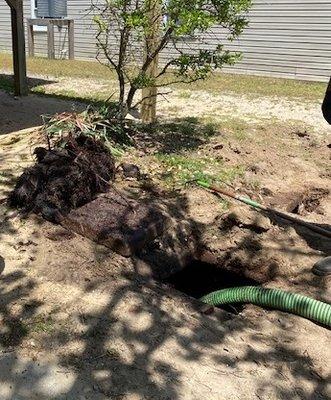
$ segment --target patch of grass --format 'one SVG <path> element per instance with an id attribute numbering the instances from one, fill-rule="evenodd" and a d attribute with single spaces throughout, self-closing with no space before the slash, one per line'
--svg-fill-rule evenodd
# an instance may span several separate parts
<path id="1" fill-rule="evenodd" d="M 165 154 L 159 153 L 154 156 L 161 165 L 161 177 L 168 185 L 184 185 L 189 181 L 198 179 L 210 182 L 224 182 L 228 183 L 233 182 L 236 177 L 243 175 L 244 171 L 242 166 L 230 167 L 226 167 L 221 160 L 210 157 L 191 155 Z"/>
<path id="2" fill-rule="evenodd" d="M 181 90 L 182 95 L 187 96 L 191 96 L 190 91 L 197 90 L 205 90 L 214 93 L 220 93 L 229 92 L 239 94 L 247 94 L 263 96 L 274 96 L 286 98 L 306 100 L 320 100 L 324 97 L 324 93 L 326 88 L 326 83 L 303 81 L 279 78 L 262 77 L 249 75 L 230 74 L 217 72 L 207 79 L 203 81 L 196 82 L 192 85 L 182 84 L 178 84 L 173 86 Z M 27 63 L 28 74 L 55 77 L 64 77 L 111 80 L 116 79 L 114 71 L 95 61 L 71 60 L 49 60 L 45 58 L 28 58 Z M 10 53 L 0 53 L 0 69 L 12 71 L 12 59 Z M 1 83 L 1 88 L 4 88 L 4 82 Z M 7 91 L 12 89 L 7 85 Z"/>
<path id="3" fill-rule="evenodd" d="M 34 86 L 30 85 L 30 93 L 66 100 L 71 100 L 75 102 L 79 102 L 88 104 L 92 104 L 96 106 L 103 106 L 105 102 L 109 97 L 110 89 L 108 92 L 106 89 L 101 91 L 93 91 L 82 95 L 76 91 L 63 89 L 50 90 L 45 86 L 41 82 L 41 84 Z M 0 74 L 0 89 L 10 93 L 13 92 L 14 88 L 13 80 L 12 76 Z"/>
<path id="4" fill-rule="evenodd" d="M 153 146 L 155 150 L 161 153 L 181 153 L 189 150 L 193 151 L 209 141 L 211 137 L 219 134 L 218 125 L 212 122 L 205 122 L 202 119 L 194 117 L 187 117 L 185 118 L 174 118 L 167 122 L 164 122 L 151 125 L 139 124 L 139 130 L 150 135 L 153 139 Z"/>
<path id="5" fill-rule="evenodd" d="M 36 86 L 36 87 L 29 89 L 34 93 L 35 93 L 43 95 L 47 95 L 46 88 L 43 86 Z M 71 97 L 67 95 L 66 97 Z"/>
<path id="6" fill-rule="evenodd" d="M 0 339 L 0 345 L 2 344 L 7 347 L 7 346 L 12 345 L 18 342 L 22 339 L 30 334 L 37 333 L 52 333 L 55 329 L 55 323 L 51 316 L 47 315 L 40 315 L 24 321 L 12 319 L 7 325 L 5 332 Z"/>
<path id="7" fill-rule="evenodd" d="M 180 107 L 176 105 L 172 105 L 168 107 L 167 110 L 168 112 L 173 113 L 178 113 L 178 112 L 180 109 Z"/>
<path id="8" fill-rule="evenodd" d="M 38 85 L 30 89 L 32 93 L 40 94 L 48 96 L 60 98 L 66 100 L 70 100 L 77 101 L 90 104 L 90 103 L 102 105 L 109 101 L 109 94 L 113 88 L 110 84 L 109 87 L 100 89 L 87 91 L 84 92 L 81 88 L 73 89 L 67 89 L 59 87 L 55 88 L 49 88 L 46 86 Z M 113 97 L 116 99 L 117 95 Z"/>
<path id="9" fill-rule="evenodd" d="M 260 181 L 256 179 L 253 179 L 249 181 L 246 181 L 248 187 L 253 190 L 257 192 L 258 191 L 261 189 L 261 183 Z"/>
<path id="10" fill-rule="evenodd" d="M 53 77 L 71 77 L 96 79 L 100 78 L 106 80 L 115 78 L 115 73 L 107 67 L 95 61 L 73 60 L 51 60 L 41 57 L 32 57 L 34 58 L 27 57 L 27 67 L 28 73 L 37 75 Z M 8 53 L 0 53 L 0 68 L 6 70 L 12 70 L 12 56 Z"/>
<path id="11" fill-rule="evenodd" d="M 186 99 L 184 98 L 190 98 L 192 96 L 192 92 L 191 94 L 190 90 L 185 90 L 187 91 L 183 91 L 179 92 L 178 97 L 182 98 Z"/>
<path id="12" fill-rule="evenodd" d="M 177 88 L 189 88 L 189 90 L 205 90 L 214 93 L 225 93 L 225 92 L 248 95 L 273 96 L 292 99 L 313 100 L 319 100 L 323 99 L 327 83 L 318 82 L 304 81 L 280 78 L 263 77 L 250 75 L 229 74 L 227 73 L 217 72 L 204 81 L 198 81 L 190 86 L 183 84 L 178 84 Z"/>
<path id="13" fill-rule="evenodd" d="M 204 124 L 203 127 L 202 133 L 205 138 L 209 138 L 217 134 L 219 130 L 218 125 L 214 123 L 209 122 L 209 123 Z"/>
<path id="14" fill-rule="evenodd" d="M 222 129 L 223 128 L 229 130 L 233 132 L 235 137 L 239 140 L 244 140 L 247 136 L 247 131 L 251 128 L 250 124 L 246 121 L 242 119 L 238 118 L 229 118 L 220 124 Z"/>
<path id="15" fill-rule="evenodd" d="M 205 126 L 211 126 L 214 132 L 218 131 L 222 132 L 226 131 L 231 133 L 231 137 L 239 141 L 243 141 L 249 137 L 249 131 L 253 127 L 246 120 L 239 118 L 232 118 L 220 116 L 216 118 L 210 116 L 203 119 Z"/>
<path id="16" fill-rule="evenodd" d="M 161 130 L 167 133 L 174 133 L 179 134 L 185 136 L 208 138 L 217 134 L 218 132 L 218 124 L 214 122 L 201 120 L 196 117 L 187 117 L 181 119 L 173 120 L 172 122 L 160 124 L 159 126 Z"/>
<path id="17" fill-rule="evenodd" d="M 44 316 L 36 318 L 34 320 L 27 325 L 29 332 L 40 333 L 42 332 L 47 333 L 51 333 L 55 328 L 53 319 L 49 316 Z"/>
<path id="18" fill-rule="evenodd" d="M 13 92 L 14 88 L 14 85 L 12 77 L 4 75 L 0 75 L 0 89 L 6 92 Z"/>

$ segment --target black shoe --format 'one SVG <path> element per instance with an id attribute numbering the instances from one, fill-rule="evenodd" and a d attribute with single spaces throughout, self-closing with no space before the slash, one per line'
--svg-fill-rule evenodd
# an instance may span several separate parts
<path id="1" fill-rule="evenodd" d="M 312 272 L 316 275 L 320 276 L 324 276 L 331 275 L 331 256 L 329 256 L 327 257 L 322 259 L 315 263 L 312 269 Z"/>

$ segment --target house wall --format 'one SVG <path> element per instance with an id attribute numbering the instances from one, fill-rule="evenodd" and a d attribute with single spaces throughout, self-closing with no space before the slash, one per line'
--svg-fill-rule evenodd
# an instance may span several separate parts
<path id="1" fill-rule="evenodd" d="M 244 35 L 233 45 L 244 53 L 244 60 L 233 69 L 239 72 L 249 72 L 263 75 L 280 76 L 301 79 L 327 81 L 331 74 L 331 0 L 253 0 L 254 6 L 250 13 L 250 24 Z"/>
<path id="2" fill-rule="evenodd" d="M 95 35 L 95 30 L 91 21 L 92 17 L 87 14 L 92 0 L 68 0 L 68 18 L 75 19 L 75 55 L 77 59 L 94 59 L 96 54 Z M 11 51 L 11 37 L 10 14 L 9 8 L 4 0 L 0 0 L 0 51 Z M 59 28 L 55 27 L 55 52 L 56 58 L 67 58 L 68 42 L 68 36 L 67 27 Z M 47 56 L 47 33 L 45 29 L 39 27 L 35 28 L 35 56 Z M 23 0 L 24 14 L 25 18 L 31 18 L 31 0 Z M 26 49 L 28 52 L 27 39 L 26 34 Z"/>
<path id="3" fill-rule="evenodd" d="M 204 46 L 208 47 L 220 42 L 226 43 L 226 47 L 231 50 L 241 51 L 243 55 L 243 60 L 235 66 L 224 70 L 231 72 L 248 73 L 270 76 L 323 81 L 327 81 L 331 74 L 331 0 L 253 0 L 254 4 L 249 16 L 250 24 L 241 38 L 231 43 L 227 42 L 221 28 L 216 26 L 203 38 L 199 38 L 188 44 L 193 47 L 203 40 Z M 75 54 L 77 59 L 94 59 L 96 52 L 94 35 L 95 31 L 88 10 L 91 0 L 68 0 L 68 17 L 75 19 Z M 0 4 L 0 51 L 7 51 L 11 49 L 11 36 L 10 27 L 9 8 L 3 0 Z M 67 28 L 55 29 L 56 57 L 67 57 Z M 47 55 L 46 38 L 46 32 L 35 32 L 36 55 Z M 31 13 L 30 0 L 24 0 L 24 7 L 25 17 L 30 17 Z M 162 55 L 161 60 L 167 59 L 174 51 L 170 46 Z M 183 41 L 183 47 L 188 45 Z"/>

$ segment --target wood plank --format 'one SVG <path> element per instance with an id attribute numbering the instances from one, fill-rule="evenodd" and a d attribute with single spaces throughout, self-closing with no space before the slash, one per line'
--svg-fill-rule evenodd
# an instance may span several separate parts
<path id="1" fill-rule="evenodd" d="M 74 48 L 75 44 L 74 39 L 75 41 L 74 30 L 74 20 L 70 20 L 69 22 L 68 20 L 68 37 L 69 55 L 69 59 L 73 60 L 75 58 L 74 53 Z"/>
<path id="2" fill-rule="evenodd" d="M 34 30 L 33 25 L 29 24 L 28 24 L 27 28 L 28 34 L 28 52 L 30 57 L 33 57 L 34 55 Z"/>
<path id="3" fill-rule="evenodd" d="M 25 41 L 24 31 L 23 14 L 23 7 L 22 0 L 17 0 L 15 8 L 11 6 L 11 15 L 12 37 L 13 60 L 14 74 L 14 93 L 19 96 L 28 94 L 28 89 L 26 71 Z"/>
<path id="4" fill-rule="evenodd" d="M 48 58 L 51 59 L 55 59 L 55 55 L 54 36 L 54 25 L 48 20 L 47 28 L 47 32 L 48 40 L 47 38 L 48 54 Z"/>
<path id="5" fill-rule="evenodd" d="M 49 22 L 51 21 L 52 24 L 56 26 L 64 26 L 69 24 L 67 23 L 71 21 L 67 19 L 56 19 L 38 18 L 30 18 L 27 20 L 29 24 L 41 26 L 48 26 Z"/>

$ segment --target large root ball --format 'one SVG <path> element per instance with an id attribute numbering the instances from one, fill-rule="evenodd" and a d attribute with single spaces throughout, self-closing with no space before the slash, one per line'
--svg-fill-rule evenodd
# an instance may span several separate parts
<path id="1" fill-rule="evenodd" d="M 91 201 L 98 193 L 105 192 L 109 187 L 109 182 L 114 179 L 115 169 L 114 158 L 103 143 L 94 139 L 81 135 L 75 138 L 68 138 L 63 148 L 48 150 L 42 147 L 37 147 L 34 152 L 37 162 L 34 166 L 27 168 L 19 178 L 14 189 L 9 197 L 9 204 L 14 207 L 42 214 L 44 218 L 56 222 L 60 222 L 61 218 L 71 210 Z"/>

